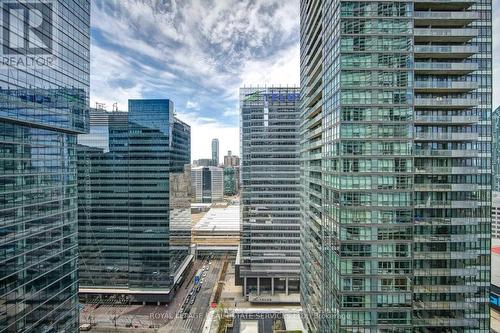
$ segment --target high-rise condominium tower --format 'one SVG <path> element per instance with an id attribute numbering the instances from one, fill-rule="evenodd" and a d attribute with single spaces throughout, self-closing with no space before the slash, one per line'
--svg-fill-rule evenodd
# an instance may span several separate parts
<path id="1" fill-rule="evenodd" d="M 216 166 L 220 165 L 219 164 L 219 140 L 215 138 L 216 139 L 213 139 L 211 144 L 212 156 L 213 165 Z"/>
<path id="2" fill-rule="evenodd" d="M 92 110 L 90 120 L 90 133 L 78 137 L 79 250 L 80 254 L 80 292 L 82 297 L 90 298 L 102 295 L 121 295 L 133 302 L 169 302 L 180 279 L 185 262 L 189 260 L 189 242 L 184 241 L 189 235 L 190 221 L 189 208 L 190 184 L 188 171 L 184 173 L 184 165 L 190 162 L 190 127 L 174 117 L 173 103 L 166 99 L 142 100 L 129 100 L 129 112 L 107 112 L 100 110 Z"/>
<path id="3" fill-rule="evenodd" d="M 0 332 L 78 332 L 77 259 L 77 204 L 76 137 L 87 130 L 89 87 L 90 0 L 74 1 L 22 1 L 2 0 L 0 4 L 2 36 L 0 50 L 0 311 Z"/>
<path id="4" fill-rule="evenodd" d="M 492 126 L 492 191 L 500 191 L 500 106 L 493 111 L 491 120 Z"/>
<path id="5" fill-rule="evenodd" d="M 299 302 L 300 215 L 299 146 L 299 88 L 241 88 L 240 93 L 240 140 L 242 156 L 241 167 L 242 188 L 241 193 L 242 221 L 242 231 L 240 261 L 238 265 L 244 295 L 248 296 L 251 302 Z"/>
<path id="6" fill-rule="evenodd" d="M 488 310 L 491 177 L 490 119 L 491 115 L 491 0 L 353 1 L 301 0 L 301 175 L 304 188 L 302 203 L 303 208 L 301 294 L 309 331 L 317 332 L 489 332 Z"/>

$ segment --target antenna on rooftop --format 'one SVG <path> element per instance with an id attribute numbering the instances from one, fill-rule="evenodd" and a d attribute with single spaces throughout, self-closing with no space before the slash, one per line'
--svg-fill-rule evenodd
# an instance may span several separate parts
<path id="1" fill-rule="evenodd" d="M 105 110 L 106 108 L 106 104 L 104 103 L 96 102 L 96 109 L 101 110 Z"/>

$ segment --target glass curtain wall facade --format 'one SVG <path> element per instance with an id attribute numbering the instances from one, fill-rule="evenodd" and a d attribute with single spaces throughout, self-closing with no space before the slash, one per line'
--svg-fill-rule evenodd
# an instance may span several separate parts
<path id="1" fill-rule="evenodd" d="M 500 192 L 500 107 L 499 107 L 493 111 L 491 120 L 492 122 L 492 191 Z"/>
<path id="2" fill-rule="evenodd" d="M 301 0 L 301 66 L 302 112 L 301 140 L 303 197 L 302 256 L 302 299 L 309 329 L 314 332 L 485 332 L 489 330 L 488 308 L 491 175 L 491 2 L 466 0 L 448 1 L 419 0 L 409 1 L 327 1 Z"/>
<path id="3" fill-rule="evenodd" d="M 129 100 L 129 113 L 117 112 L 93 111 L 91 117 L 91 134 L 79 136 L 78 165 L 80 263 L 80 289 L 90 294 L 93 289 L 117 288 L 157 294 L 157 298 L 150 296 L 143 299 L 148 302 L 169 301 L 165 296 L 173 286 L 173 275 L 178 267 L 171 267 L 171 263 L 180 264 L 179 256 L 172 252 L 170 228 L 170 205 L 170 189 L 169 178 L 172 173 L 183 173 L 184 167 L 190 160 L 190 127 L 173 117 L 173 103 L 168 100 Z M 176 199 L 189 196 L 188 191 Z M 144 301 L 137 296 L 135 301 Z M 178 188 L 185 188 L 176 183 Z"/>
<path id="4" fill-rule="evenodd" d="M 240 95 L 241 175 L 242 182 L 241 187 L 242 226 L 240 272 L 240 276 L 243 281 L 243 293 L 250 297 L 250 301 L 260 302 L 262 294 L 272 301 L 275 294 L 291 296 L 289 299 L 278 296 L 279 300 L 293 301 L 295 297 L 298 303 L 300 240 L 300 191 L 299 166 L 299 88 L 240 88 Z"/>
<path id="5" fill-rule="evenodd" d="M 220 165 L 219 164 L 219 140 L 217 139 L 213 139 L 211 144 L 212 156 L 213 165 L 216 166 Z"/>
<path id="6" fill-rule="evenodd" d="M 89 94 L 90 1 L 59 1 L 38 2 L 0 1 L 2 37 L 0 76 L 0 332 L 74 332 L 78 331 L 77 260 L 77 204 L 76 137 L 87 130 Z M 28 34 L 29 24 L 28 17 L 44 25 L 34 33 Z"/>

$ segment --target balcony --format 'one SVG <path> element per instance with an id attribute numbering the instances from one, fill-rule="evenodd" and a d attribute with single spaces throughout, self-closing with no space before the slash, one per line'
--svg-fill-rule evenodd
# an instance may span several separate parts
<path id="1" fill-rule="evenodd" d="M 470 91 L 478 88 L 478 82 L 460 81 L 424 81 L 416 80 L 414 85 L 414 89 L 416 92 L 441 93 L 455 93 L 453 92 L 461 93 Z"/>
<path id="2" fill-rule="evenodd" d="M 419 285 L 415 285 L 413 289 L 414 293 L 474 293 L 478 291 L 478 286 L 470 285 L 424 285 L 426 286 Z"/>
<path id="3" fill-rule="evenodd" d="M 476 251 L 471 250 L 467 251 L 444 251 L 440 252 L 434 251 L 419 251 L 413 253 L 413 258 L 418 260 L 435 259 L 476 259 L 479 255 Z"/>
<path id="4" fill-rule="evenodd" d="M 456 29 L 452 28 L 414 28 L 414 33 L 415 43 L 426 42 L 456 42 L 460 42 L 464 43 L 469 41 L 478 35 L 478 30 L 476 29 L 461 28 Z"/>
<path id="5" fill-rule="evenodd" d="M 419 149 L 414 151 L 414 156 L 419 157 L 445 157 L 443 158 L 452 157 L 477 157 L 478 155 L 477 150 L 466 150 L 432 149 Z"/>
<path id="6" fill-rule="evenodd" d="M 427 200 L 423 201 L 416 201 L 415 204 L 415 208 L 478 208 L 480 204 L 476 201 L 446 201 L 430 200 Z"/>
<path id="7" fill-rule="evenodd" d="M 478 169 L 475 167 L 436 167 L 426 166 L 424 167 L 416 167 L 415 169 L 415 173 L 418 174 L 477 174 Z"/>
<path id="8" fill-rule="evenodd" d="M 473 98 L 449 98 L 445 97 L 433 98 L 424 98 L 416 97 L 414 104 L 416 107 L 435 108 L 443 109 L 464 108 L 470 108 L 478 105 L 478 100 Z"/>
<path id="9" fill-rule="evenodd" d="M 469 8 L 478 1 L 476 0 L 414 0 L 414 6 L 417 11 L 430 9 L 435 10 L 461 10 Z"/>
<path id="10" fill-rule="evenodd" d="M 302 125 L 303 128 L 310 128 L 316 125 L 322 121 L 322 113 L 317 113 L 314 117 L 306 119 Z"/>
<path id="11" fill-rule="evenodd" d="M 462 27 L 476 20 L 480 19 L 479 13 L 474 11 L 460 11 L 456 12 L 448 11 L 416 11 L 414 14 L 415 23 L 418 25 L 432 26 L 435 27 L 441 26 L 452 27 Z"/>
<path id="12" fill-rule="evenodd" d="M 463 75 L 471 73 L 478 70 L 478 63 L 465 63 L 443 62 L 415 62 L 415 74 L 429 74 L 434 75 L 438 74 L 453 75 Z"/>
<path id="13" fill-rule="evenodd" d="M 414 119 L 414 123 L 419 124 L 440 124 L 444 123 L 451 124 L 476 124 L 479 120 L 479 116 L 430 116 L 416 115 Z"/>
<path id="14" fill-rule="evenodd" d="M 439 318 L 413 318 L 413 325 L 416 326 L 433 327 L 431 326 L 444 327 L 457 327 L 461 328 L 466 327 L 478 327 L 479 323 L 479 319 L 461 319 Z"/>
<path id="15" fill-rule="evenodd" d="M 433 45 L 415 45 L 414 50 L 415 54 L 415 58 L 450 58 L 454 59 L 461 58 L 467 58 L 479 52 L 477 46 L 469 46 L 455 45 L 451 46 Z"/>
<path id="16" fill-rule="evenodd" d="M 433 243 L 431 242 L 440 243 L 444 243 L 465 242 L 474 242 L 478 235 L 474 234 L 452 235 L 438 235 L 432 234 L 434 235 L 414 235 L 414 241 L 420 243 Z"/>
<path id="17" fill-rule="evenodd" d="M 419 301 L 414 302 L 414 310 L 422 309 L 437 310 L 473 310 L 478 308 L 479 303 L 470 302 L 464 301 L 429 301 L 427 302 Z"/>
<path id="18" fill-rule="evenodd" d="M 478 274 L 478 270 L 475 268 L 452 269 L 441 268 L 427 268 L 423 269 L 414 269 L 414 275 L 417 276 L 475 276 Z"/>
<path id="19" fill-rule="evenodd" d="M 478 133 L 458 133 L 416 133 L 413 140 L 424 141 L 474 141 L 478 140 Z"/>
<path id="20" fill-rule="evenodd" d="M 463 192 L 472 191 L 476 191 L 479 187 L 475 184 L 438 184 L 434 183 L 432 184 L 414 184 L 414 190 L 417 191 L 457 191 Z"/>

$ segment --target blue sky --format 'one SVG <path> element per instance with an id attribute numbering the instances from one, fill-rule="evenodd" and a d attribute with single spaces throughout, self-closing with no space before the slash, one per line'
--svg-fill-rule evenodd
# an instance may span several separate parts
<path id="1" fill-rule="evenodd" d="M 177 116 L 192 126 L 192 159 L 210 157 L 210 143 L 212 138 L 219 137 L 221 153 L 226 154 L 227 150 L 239 152 L 238 119 L 238 88 L 244 85 L 282 84 L 299 85 L 299 1 L 291 0 L 118 0 L 93 0 L 92 15 L 91 68 L 91 106 L 98 102 L 105 103 L 109 111 L 115 101 L 121 110 L 126 110 L 128 98 L 169 98 L 174 102 Z"/>
<path id="2" fill-rule="evenodd" d="M 213 137 L 219 138 L 222 156 L 229 150 L 239 153 L 238 118 L 238 88 L 247 85 L 299 85 L 299 0 L 93 0 L 92 13 L 91 70 L 91 106 L 98 102 L 105 103 L 109 111 L 115 101 L 121 110 L 126 110 L 128 98 L 169 98 L 174 102 L 177 116 L 192 126 L 192 159 L 210 157 L 210 142 Z M 500 37 L 494 35 L 494 88 L 500 84 Z M 494 0 L 494 22 L 493 31 L 500 28 L 500 0 Z M 494 93 L 493 107 L 500 105 L 500 94 Z"/>

